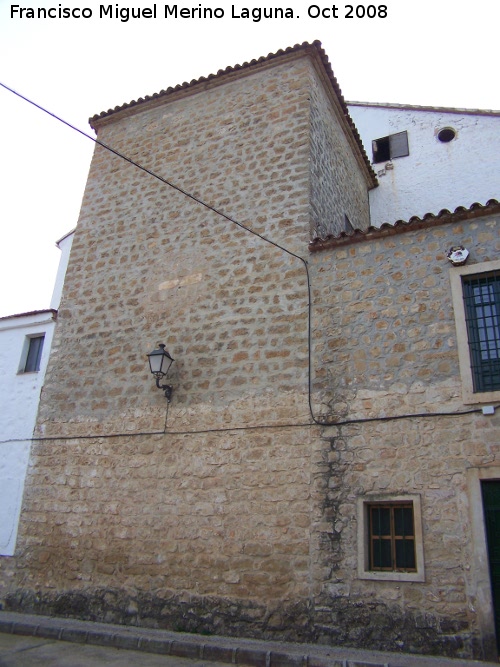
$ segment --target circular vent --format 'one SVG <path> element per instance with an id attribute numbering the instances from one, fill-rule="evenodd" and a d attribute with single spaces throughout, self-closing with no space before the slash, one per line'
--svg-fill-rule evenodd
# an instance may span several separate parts
<path id="1" fill-rule="evenodd" d="M 456 136 L 456 131 L 452 128 L 448 127 L 440 130 L 437 135 L 438 140 L 443 143 L 447 143 L 452 141 Z"/>

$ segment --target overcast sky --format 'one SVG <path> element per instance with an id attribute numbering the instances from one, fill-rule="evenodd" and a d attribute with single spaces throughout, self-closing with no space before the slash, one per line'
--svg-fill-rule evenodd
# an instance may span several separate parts
<path id="1" fill-rule="evenodd" d="M 386 0 L 387 16 L 370 18 L 365 13 L 385 14 L 382 5 L 353 4 L 364 18 L 345 18 L 348 4 L 336 3 L 338 18 L 307 16 L 322 9 L 331 14 L 332 4 L 288 0 L 258 3 L 244 2 L 234 4 L 234 13 L 240 17 L 246 8 L 292 8 L 295 18 L 254 20 L 232 17 L 231 4 L 222 0 L 206 1 L 200 7 L 223 8 L 225 16 L 220 19 L 164 18 L 164 3 L 156 2 L 157 17 L 123 20 L 99 16 L 100 2 L 64 0 L 19 0 L 20 4 L 0 0 L 0 81 L 87 132 L 89 116 L 130 101 L 304 41 L 321 40 L 346 100 L 474 108 L 500 109 L 500 88 L 497 80 L 500 7 L 498 0 L 481 0 L 460 4 L 453 0 Z M 1 138 L 0 143 L 0 269 L 1 275 L 0 316 L 49 307 L 59 254 L 54 242 L 76 225 L 94 144 L 0 87 Z M 89 8 L 92 18 L 27 18 L 27 11 L 11 13 L 14 8 Z M 113 13 L 118 8 L 153 8 L 153 1 L 112 2 Z M 199 7 L 195 2 L 177 7 Z"/>

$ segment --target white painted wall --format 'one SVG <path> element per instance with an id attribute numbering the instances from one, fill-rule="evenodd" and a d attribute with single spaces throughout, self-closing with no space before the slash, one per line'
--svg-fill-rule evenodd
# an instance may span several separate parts
<path id="1" fill-rule="evenodd" d="M 21 508 L 24 482 L 29 459 L 30 443 L 36 419 L 40 394 L 43 383 L 55 326 L 55 311 L 47 310 L 0 319 L 0 526 L 0 555 L 14 555 L 19 516 Z M 44 333 L 45 337 L 39 372 L 24 373 L 19 372 L 27 337 Z"/>
<path id="2" fill-rule="evenodd" d="M 14 554 L 25 479 L 29 461 L 31 439 L 36 421 L 41 390 L 43 385 L 56 323 L 56 317 L 74 233 L 71 232 L 56 243 L 62 252 L 50 309 L 0 318 L 0 556 L 10 556 Z M 45 337 L 39 372 L 22 373 L 22 365 L 28 337 L 44 333 Z"/>
<path id="3" fill-rule="evenodd" d="M 72 230 L 56 242 L 57 247 L 61 250 L 61 255 L 50 305 L 52 309 L 58 309 L 60 304 L 64 282 L 66 272 L 68 265 L 75 230 Z"/>
<path id="4" fill-rule="evenodd" d="M 483 204 L 491 198 L 500 199 L 500 112 L 490 112 L 417 108 L 397 105 L 363 105 L 348 103 L 349 112 L 359 132 L 369 159 L 372 160 L 372 140 L 407 130 L 410 156 L 393 159 L 388 170 L 385 163 L 374 164 L 373 167 L 378 176 L 379 186 L 370 192 L 371 225 L 378 226 L 385 222 L 393 223 L 399 220 L 408 220 L 413 216 L 423 217 L 427 213 L 437 214 L 442 209 L 453 210 L 461 205 L 469 208 L 475 201 Z M 445 127 L 453 127 L 457 133 L 456 138 L 448 143 L 441 143 L 437 138 L 438 131 Z"/>

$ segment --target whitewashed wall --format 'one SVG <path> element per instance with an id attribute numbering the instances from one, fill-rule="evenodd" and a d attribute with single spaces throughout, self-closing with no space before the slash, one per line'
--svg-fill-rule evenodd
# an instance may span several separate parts
<path id="1" fill-rule="evenodd" d="M 398 219 L 407 220 L 413 216 L 423 217 L 426 213 L 436 213 L 445 208 L 452 211 L 459 206 L 469 207 L 475 202 L 484 203 L 492 198 L 500 199 L 500 112 L 482 112 L 404 107 L 397 105 L 380 106 L 349 103 L 349 112 L 361 136 L 368 157 L 372 161 L 372 141 L 393 134 L 404 131 L 408 132 L 409 156 L 393 159 L 387 168 L 385 163 L 373 164 L 380 186 L 370 192 L 371 225 L 379 226 L 384 222 L 394 223 Z M 456 138 L 447 144 L 437 140 L 437 134 L 444 126 L 456 129 Z"/>
<path id="2" fill-rule="evenodd" d="M 57 247 L 61 250 L 61 255 L 55 282 L 50 307 L 53 309 L 58 309 L 60 304 L 66 271 L 68 266 L 71 249 L 74 237 L 74 229 L 56 242 Z"/>
<path id="3" fill-rule="evenodd" d="M 40 395 L 55 327 L 55 311 L 46 310 L 0 319 L 0 522 L 0 555 L 13 555 L 14 551 L 25 477 L 30 453 L 30 441 L 35 423 Z M 20 369 L 26 338 L 38 334 L 45 334 L 44 344 L 39 372 L 22 373 Z"/>
<path id="4" fill-rule="evenodd" d="M 35 425 L 41 391 L 43 384 L 56 323 L 56 316 L 74 234 L 71 232 L 56 243 L 62 252 L 51 303 L 51 309 L 16 315 L 0 319 L 0 556 L 14 555 L 19 518 L 21 510 L 25 476 L 29 461 L 31 439 Z M 45 333 L 43 349 L 39 371 L 26 373 L 22 372 L 23 352 L 27 343 L 27 338 Z"/>

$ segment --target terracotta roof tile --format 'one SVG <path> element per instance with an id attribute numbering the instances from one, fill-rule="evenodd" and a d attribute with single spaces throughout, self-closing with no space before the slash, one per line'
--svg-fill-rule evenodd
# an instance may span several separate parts
<path id="1" fill-rule="evenodd" d="M 128 103 L 126 103 L 95 115 L 89 119 L 91 125 L 96 121 L 118 112 L 149 101 L 170 95 L 178 91 L 198 85 L 210 80 L 221 77 L 226 74 L 249 68 L 257 64 L 273 60 L 285 54 L 296 52 L 310 48 L 315 48 L 319 50 L 328 62 L 328 59 L 318 40 L 311 44 L 306 42 L 284 49 L 280 49 L 275 53 L 271 53 L 258 59 L 254 59 L 249 62 L 245 62 L 241 65 L 229 66 L 224 69 L 218 70 L 216 74 L 210 74 L 207 76 L 202 76 L 197 79 L 193 79 L 189 82 L 184 82 L 175 86 L 162 90 L 158 93 L 139 98 Z"/>
<path id="2" fill-rule="evenodd" d="M 238 71 L 248 69 L 262 63 L 270 62 L 287 54 L 302 52 L 315 53 L 321 62 L 337 98 L 347 123 L 361 154 L 362 160 L 366 166 L 372 188 L 378 185 L 376 175 L 367 156 L 358 131 L 350 115 L 340 87 L 334 74 L 328 57 L 319 40 L 311 43 L 305 42 L 252 60 L 241 65 L 229 66 L 215 74 L 211 74 L 206 77 L 201 77 L 166 89 L 152 95 L 148 95 L 95 115 L 89 119 L 89 123 L 94 129 L 98 122 L 114 114 L 173 94 L 185 89 L 192 88 L 210 81 Z"/>
<path id="3" fill-rule="evenodd" d="M 379 227 L 371 226 L 365 230 L 356 229 L 349 233 L 343 232 L 336 236 L 331 235 L 324 238 L 316 238 L 310 241 L 309 246 L 310 251 L 314 252 L 335 247 L 382 238 L 409 231 L 431 227 L 447 223 L 453 223 L 461 220 L 474 218 L 485 215 L 500 213 L 500 202 L 495 199 L 490 199 L 484 205 L 475 202 L 468 208 L 463 206 L 457 207 L 452 213 L 447 209 L 443 209 L 436 214 L 426 213 L 423 217 L 413 216 L 407 221 L 399 220 L 393 223 L 384 223 Z"/>

